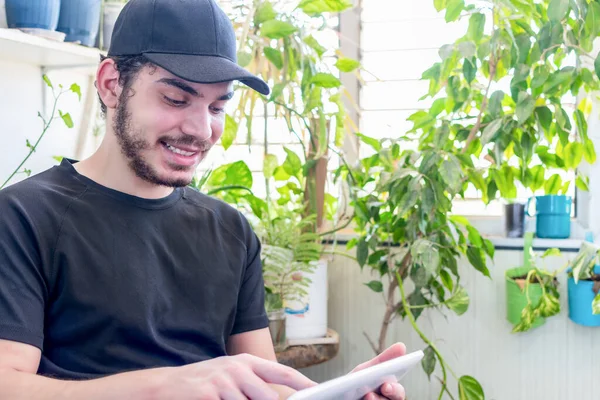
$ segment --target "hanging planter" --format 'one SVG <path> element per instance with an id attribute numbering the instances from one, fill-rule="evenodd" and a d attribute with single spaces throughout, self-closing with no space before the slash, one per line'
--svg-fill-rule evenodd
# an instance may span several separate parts
<path id="1" fill-rule="evenodd" d="M 101 0 L 61 0 L 60 13 L 57 30 L 66 34 L 66 41 L 71 42 L 77 42 L 85 46 L 92 47 L 95 43 L 99 28 L 101 5 Z"/>
<path id="2" fill-rule="evenodd" d="M 572 321 L 582 326 L 595 327 L 600 326 L 600 265 L 596 264 L 597 258 L 598 250 L 594 245 L 584 242 L 578 255 L 573 262 L 573 267 L 568 270 L 568 295 L 569 317 Z"/>
<path id="3" fill-rule="evenodd" d="M 520 322 L 523 311 L 527 305 L 529 299 L 534 307 L 538 306 L 543 293 L 540 282 L 536 279 L 530 280 L 530 284 L 526 286 L 526 278 L 528 274 L 533 268 L 525 266 L 510 269 L 506 271 L 506 284 L 507 318 L 512 325 L 516 325 Z M 537 317 L 531 325 L 531 328 L 539 327 L 545 323 L 545 317 Z M 524 290 L 527 286 L 527 292 Z"/>
<path id="4" fill-rule="evenodd" d="M 5 0 L 6 17 L 8 28 L 27 28 L 42 29 L 52 31 L 57 29 L 61 4 L 61 0 L 32 0 L 28 1 L 18 0 Z"/>

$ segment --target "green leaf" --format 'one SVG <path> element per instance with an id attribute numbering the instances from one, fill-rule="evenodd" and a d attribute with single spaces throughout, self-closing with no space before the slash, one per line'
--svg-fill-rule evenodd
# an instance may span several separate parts
<path id="1" fill-rule="evenodd" d="M 594 297 L 594 298 L 592 302 L 592 312 L 595 316 L 596 315 L 600 314 L 600 293 Z"/>
<path id="2" fill-rule="evenodd" d="M 259 4 L 254 17 L 254 21 L 255 25 L 259 25 L 264 22 L 275 19 L 278 14 L 274 11 L 272 3 L 269 1 L 263 1 L 259 3 Z"/>
<path id="3" fill-rule="evenodd" d="M 585 143 L 584 146 L 584 157 L 587 162 L 591 164 L 594 164 L 596 160 L 596 154 L 594 145 L 592 141 L 588 139 Z"/>
<path id="4" fill-rule="evenodd" d="M 483 37 L 486 18 L 484 14 L 480 13 L 475 13 L 470 16 L 467 37 L 469 39 L 478 43 L 481 39 Z"/>
<path id="5" fill-rule="evenodd" d="M 495 251 L 495 247 L 493 243 L 489 240 L 488 239 L 484 239 L 484 248 L 486 253 L 489 257 L 493 259 L 494 257 Z"/>
<path id="6" fill-rule="evenodd" d="M 477 70 L 475 66 L 472 64 L 470 60 L 466 59 L 465 60 L 463 64 L 463 74 L 465 78 L 465 79 L 469 84 L 475 79 Z"/>
<path id="7" fill-rule="evenodd" d="M 560 256 L 561 254 L 560 250 L 557 248 L 549 248 L 543 253 L 542 258 L 548 257 L 551 256 Z"/>
<path id="8" fill-rule="evenodd" d="M 350 72 L 354 70 L 360 66 L 360 62 L 356 60 L 349 58 L 345 58 L 341 57 L 343 58 L 338 59 L 335 65 L 340 71 L 345 72 Z"/>
<path id="9" fill-rule="evenodd" d="M 596 37 L 600 29 L 600 5 L 596 1 L 592 1 L 594 2 L 589 3 L 584 25 L 587 33 L 591 37 Z"/>
<path id="10" fill-rule="evenodd" d="M 370 146 L 375 150 L 378 152 L 381 151 L 381 143 L 376 139 L 357 132 L 356 135 L 361 141 Z"/>
<path id="11" fill-rule="evenodd" d="M 82 96 L 80 87 L 78 84 L 74 83 L 70 86 L 70 91 L 78 95 L 78 100 L 81 101 L 81 96 Z"/>
<path id="12" fill-rule="evenodd" d="M 450 299 L 446 300 L 446 306 L 455 312 L 459 316 L 465 313 L 468 309 L 470 300 L 468 295 L 465 289 L 461 286 L 457 286 L 457 289 Z"/>
<path id="13" fill-rule="evenodd" d="M 446 145 L 449 138 L 450 132 L 450 128 L 448 124 L 449 123 L 443 123 L 441 127 L 437 130 L 434 136 L 433 142 L 434 146 L 438 149 L 443 149 L 445 145 Z"/>
<path id="14" fill-rule="evenodd" d="M 445 8 L 446 8 L 447 0 L 433 0 L 435 9 L 439 12 Z"/>
<path id="15" fill-rule="evenodd" d="M 586 179 L 581 176 L 577 176 L 575 183 L 578 189 L 579 189 L 583 191 L 589 191 L 589 185 L 588 183 L 589 179 L 590 178 Z"/>
<path id="16" fill-rule="evenodd" d="M 300 8 L 307 14 L 321 14 L 327 12 L 340 12 L 352 7 L 352 2 L 348 0 L 302 0 L 298 6 Z"/>
<path id="17" fill-rule="evenodd" d="M 282 54 L 279 50 L 269 47 L 265 47 L 264 49 L 264 53 L 267 59 L 272 63 L 279 69 L 283 69 L 283 58 Z"/>
<path id="18" fill-rule="evenodd" d="M 488 108 L 491 115 L 496 118 L 502 115 L 502 102 L 505 96 L 504 92 L 500 90 L 496 90 L 491 96 L 489 102 L 489 108 Z"/>
<path id="19" fill-rule="evenodd" d="M 56 161 L 60 163 L 61 163 L 64 157 L 60 156 L 53 156 L 52 158 Z"/>
<path id="20" fill-rule="evenodd" d="M 502 117 L 491 122 L 484 128 L 481 139 L 481 145 L 484 146 L 495 139 L 496 134 L 497 134 L 502 126 L 503 121 Z"/>
<path id="21" fill-rule="evenodd" d="M 427 375 L 429 380 L 431 379 L 431 374 L 434 372 L 436 364 L 436 359 L 435 352 L 431 346 L 428 346 L 424 351 L 424 356 L 421 361 L 422 367 Z"/>
<path id="22" fill-rule="evenodd" d="M 450 274 L 447 270 L 443 269 L 440 272 L 440 277 L 444 285 L 449 291 L 453 291 L 454 286 L 452 278 Z"/>
<path id="23" fill-rule="evenodd" d="M 471 225 L 467 225 L 466 228 L 468 232 L 468 236 L 469 242 L 473 245 L 477 247 L 483 247 L 483 240 L 478 230 Z"/>
<path id="24" fill-rule="evenodd" d="M 46 83 L 48 87 L 53 88 L 53 86 L 48 76 L 44 74 L 43 77 L 44 82 Z"/>
<path id="25" fill-rule="evenodd" d="M 298 176 L 298 175 L 302 168 L 302 163 L 298 155 L 294 152 L 288 148 L 284 147 L 285 153 L 286 151 L 287 156 L 282 166 L 285 171 L 291 176 Z"/>
<path id="26" fill-rule="evenodd" d="M 456 158 L 451 158 L 443 161 L 440 170 L 440 174 L 448 186 L 448 187 L 452 192 L 456 192 L 463 186 L 461 181 L 462 177 L 460 164 Z"/>
<path id="27" fill-rule="evenodd" d="M 238 125 L 234 118 L 227 114 L 226 113 L 226 117 L 224 131 L 221 138 L 221 143 L 226 151 L 232 144 L 237 136 Z"/>
<path id="28" fill-rule="evenodd" d="M 252 188 L 253 181 L 252 174 L 249 168 L 245 162 L 240 160 L 233 163 L 222 165 L 213 171 L 206 184 L 211 188 L 215 188 L 232 185 L 241 186 L 248 188 Z"/>
<path id="29" fill-rule="evenodd" d="M 237 55 L 237 61 L 238 65 L 242 67 L 246 67 L 250 64 L 252 60 L 252 56 L 250 53 L 246 52 L 238 52 Z"/>
<path id="30" fill-rule="evenodd" d="M 475 56 L 476 51 L 476 47 L 475 43 L 471 41 L 466 41 L 468 42 L 462 42 L 458 44 L 458 49 L 461 54 L 463 58 L 471 59 L 474 55 Z"/>
<path id="31" fill-rule="evenodd" d="M 423 239 L 418 239 L 411 247 L 411 254 L 414 260 L 418 263 L 422 265 L 428 273 L 428 276 L 435 275 L 440 264 L 440 258 L 439 253 L 436 247 L 430 241 Z"/>
<path id="32" fill-rule="evenodd" d="M 523 124 L 532 114 L 535 108 L 535 102 L 533 98 L 526 92 L 520 92 L 518 98 L 516 109 L 516 115 L 518 120 L 520 124 Z"/>
<path id="33" fill-rule="evenodd" d="M 368 283 L 364 284 L 367 286 L 372 290 L 377 293 L 379 293 L 383 292 L 383 285 L 381 281 L 379 281 L 373 280 Z"/>
<path id="34" fill-rule="evenodd" d="M 260 33 L 263 37 L 267 37 L 271 39 L 278 39 L 282 38 L 287 37 L 296 32 L 297 28 L 291 24 L 287 22 L 272 19 L 264 22 L 261 26 Z"/>
<path id="35" fill-rule="evenodd" d="M 278 161 L 276 156 L 272 154 L 266 154 L 264 158 L 263 167 L 263 172 L 265 179 L 269 179 L 273 176 L 274 172 L 278 165 Z"/>
<path id="36" fill-rule="evenodd" d="M 583 157 L 584 149 L 582 144 L 578 142 L 570 142 L 564 147 L 563 159 L 565 164 L 565 168 L 570 169 L 576 168 L 580 163 Z"/>
<path id="37" fill-rule="evenodd" d="M 485 276 L 490 277 L 490 274 L 485 261 L 482 250 L 479 248 L 470 246 L 467 250 L 466 254 L 469 261 L 473 267 L 479 271 Z"/>
<path id="38" fill-rule="evenodd" d="M 587 135 L 588 127 L 587 122 L 583 113 L 581 110 L 577 109 L 574 113 L 574 117 L 577 128 L 578 133 L 580 137 L 584 140 L 587 139 Z"/>
<path id="39" fill-rule="evenodd" d="M 548 107 L 544 106 L 540 107 L 537 107 L 535 110 L 536 115 L 540 123 L 540 124 L 545 131 L 548 131 L 550 128 L 553 120 L 553 116 L 552 112 Z"/>
<path id="40" fill-rule="evenodd" d="M 545 170 L 543 166 L 541 165 L 536 165 L 538 166 L 534 166 L 531 170 L 532 177 L 532 181 L 529 186 L 531 190 L 535 192 L 537 190 L 543 186 L 545 181 Z"/>
<path id="41" fill-rule="evenodd" d="M 484 390 L 476 379 L 470 376 L 462 376 L 459 380 L 458 384 L 459 390 L 459 400 L 485 400 Z"/>
<path id="42" fill-rule="evenodd" d="M 368 256 L 368 245 L 364 238 L 362 238 L 358 241 L 357 246 L 357 256 L 356 254 L 358 265 L 362 268 L 365 264 L 367 260 Z"/>
<path id="43" fill-rule="evenodd" d="M 545 194 L 549 195 L 550 194 L 558 194 L 558 193 L 562 186 L 562 182 L 561 178 L 558 174 L 554 174 L 547 180 L 544 186 L 545 192 Z"/>
<path id="44" fill-rule="evenodd" d="M 304 39 L 304 42 L 316 52 L 319 56 L 320 57 L 325 53 L 326 49 L 326 48 L 319 44 L 317 40 L 311 35 L 310 35 Z"/>
<path id="45" fill-rule="evenodd" d="M 282 82 L 275 84 L 272 89 L 271 95 L 269 99 L 269 101 L 276 101 L 283 93 L 284 88 L 285 90 L 286 84 L 287 83 Z"/>
<path id="46" fill-rule="evenodd" d="M 65 124 L 68 128 L 73 128 L 74 124 L 71 117 L 69 113 L 63 113 L 63 112 L 59 110 L 59 114 Z"/>
<path id="47" fill-rule="evenodd" d="M 555 296 L 548 292 L 546 294 L 542 295 L 538 308 L 540 316 L 544 318 L 548 318 L 558 314 L 560 311 L 560 305 L 559 301 Z"/>
<path id="48" fill-rule="evenodd" d="M 445 22 L 451 22 L 457 20 L 460 16 L 461 13 L 464 9 L 465 5 L 464 0 L 447 0 L 447 4 L 445 18 Z"/>
<path id="49" fill-rule="evenodd" d="M 318 86 L 325 88 L 335 88 L 341 86 L 341 81 L 336 77 L 331 74 L 327 73 L 317 73 L 312 77 L 311 82 Z"/>
<path id="50" fill-rule="evenodd" d="M 548 18 L 552 21 L 557 22 L 562 21 L 566 16 L 569 9 L 569 0 L 551 0 L 547 12 Z"/>

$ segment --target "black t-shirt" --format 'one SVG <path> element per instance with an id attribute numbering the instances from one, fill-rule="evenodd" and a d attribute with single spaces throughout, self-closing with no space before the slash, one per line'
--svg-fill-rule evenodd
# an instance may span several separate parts
<path id="1" fill-rule="evenodd" d="M 188 187 L 177 189 L 165 198 L 153 200 L 144 199 L 106 188 L 79 174 L 72 166 L 72 160 L 65 159 L 61 164 L 0 191 L 0 338 L 30 344 L 43 350 L 38 374 L 68 379 L 87 379 L 132 370 L 164 366 L 177 366 L 226 355 L 226 343 L 230 335 L 267 327 L 259 240 L 242 214 L 230 206 Z"/>

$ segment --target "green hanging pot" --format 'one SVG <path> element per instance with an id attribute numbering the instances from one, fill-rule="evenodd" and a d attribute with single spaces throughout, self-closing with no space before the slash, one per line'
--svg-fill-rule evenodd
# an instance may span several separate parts
<path id="1" fill-rule="evenodd" d="M 528 302 L 525 290 L 525 277 L 532 268 L 525 266 L 508 269 L 505 274 L 506 280 L 507 319 L 511 324 L 515 325 L 520 322 L 522 310 L 526 307 Z M 533 307 L 538 305 L 542 295 L 542 289 L 540 283 L 530 283 L 528 287 L 529 296 Z M 532 328 L 539 327 L 545 323 L 545 318 L 539 317 L 532 323 Z"/>

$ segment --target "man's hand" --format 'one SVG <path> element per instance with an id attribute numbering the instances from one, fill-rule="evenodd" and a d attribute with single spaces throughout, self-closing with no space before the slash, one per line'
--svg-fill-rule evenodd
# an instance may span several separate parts
<path id="1" fill-rule="evenodd" d="M 316 383 L 292 368 L 248 354 L 240 354 L 240 355 L 221 357 L 198 363 L 173 368 L 164 376 L 156 397 L 160 399 L 222 399 L 227 400 L 266 399 L 279 400 L 279 394 L 268 384 L 284 385 L 293 389 L 299 390 L 317 385 Z"/>
<path id="2" fill-rule="evenodd" d="M 405 400 L 405 391 L 402 385 L 396 382 L 390 382 L 382 385 L 377 392 L 372 392 L 364 396 L 364 400 L 381 400 L 385 399 L 394 400 Z M 357 366 L 351 373 L 358 371 L 383 362 L 388 361 L 406 354 L 406 348 L 404 344 L 400 343 L 396 343 L 374 358 Z"/>

